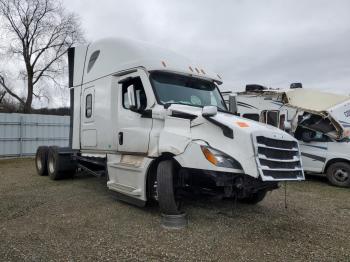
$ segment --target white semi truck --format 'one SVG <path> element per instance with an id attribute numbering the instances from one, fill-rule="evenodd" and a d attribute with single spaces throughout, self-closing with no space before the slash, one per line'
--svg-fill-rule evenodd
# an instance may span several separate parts
<path id="1" fill-rule="evenodd" d="M 222 82 L 220 76 L 203 67 L 194 64 L 180 55 L 143 43 L 120 39 L 105 39 L 92 44 L 76 47 L 69 50 L 69 85 L 71 92 L 71 144 L 69 148 L 39 146 L 36 157 L 36 165 L 39 175 L 46 175 L 55 180 L 71 176 L 80 168 L 92 174 L 106 175 L 108 188 L 121 200 L 141 206 L 145 205 L 147 201 L 157 201 L 163 214 L 180 214 L 180 204 L 184 194 L 189 191 L 203 191 L 228 197 L 234 197 L 246 203 L 257 203 L 265 197 L 267 191 L 278 188 L 278 181 L 299 181 L 304 179 L 300 153 L 297 140 L 281 130 L 277 128 L 241 118 L 229 113 L 217 86 Z"/>
<path id="2" fill-rule="evenodd" d="M 269 89 L 256 85 L 249 85 L 245 92 L 239 92 L 229 98 L 230 94 L 226 92 L 225 97 L 227 102 L 231 101 L 231 109 L 239 114 L 243 117 L 262 122 L 289 131 L 299 142 L 303 163 L 304 171 L 312 174 L 325 174 L 331 184 L 344 187 L 350 187 L 350 96 L 340 95 L 324 92 L 318 90 L 304 89 L 299 85 L 291 85 L 300 87 L 283 90 Z"/>

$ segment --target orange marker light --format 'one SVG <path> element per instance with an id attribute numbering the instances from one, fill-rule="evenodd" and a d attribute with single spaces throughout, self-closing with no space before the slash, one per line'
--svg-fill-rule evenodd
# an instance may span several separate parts
<path id="1" fill-rule="evenodd" d="M 214 154 L 211 152 L 210 151 L 207 147 L 203 146 L 201 146 L 201 149 L 206 159 L 214 165 L 217 165 L 217 160 Z"/>
<path id="2" fill-rule="evenodd" d="M 248 123 L 244 122 L 241 122 L 237 121 L 236 124 L 240 127 L 244 128 L 249 127 Z"/>

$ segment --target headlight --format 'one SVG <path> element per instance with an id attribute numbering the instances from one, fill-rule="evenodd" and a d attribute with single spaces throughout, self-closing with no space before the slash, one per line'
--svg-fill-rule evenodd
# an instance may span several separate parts
<path id="1" fill-rule="evenodd" d="M 231 168 L 238 169 L 242 169 L 241 165 L 234 159 L 224 153 L 217 150 L 209 147 L 208 146 L 200 145 L 201 149 L 206 159 L 214 165 L 220 167 Z"/>

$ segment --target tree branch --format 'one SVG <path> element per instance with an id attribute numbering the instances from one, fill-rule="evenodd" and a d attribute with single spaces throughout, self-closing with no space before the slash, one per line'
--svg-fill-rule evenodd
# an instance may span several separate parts
<path id="1" fill-rule="evenodd" d="M 39 75 L 35 77 L 35 81 L 34 79 L 33 84 L 34 86 L 39 80 L 45 72 L 46 70 L 50 68 L 50 66 L 58 60 L 64 55 L 66 54 L 68 50 L 65 51 L 61 53 L 61 54 L 57 56 L 50 62 L 41 70 L 37 71 L 39 72 Z"/>
<path id="2" fill-rule="evenodd" d="M 25 103 L 20 97 L 10 90 L 10 88 L 8 88 L 5 82 L 5 80 L 3 76 L 1 74 L 0 77 L 0 84 L 7 92 L 9 94 L 13 97 L 17 99 L 20 103 L 24 105 Z"/>
<path id="3" fill-rule="evenodd" d="M 54 77 L 61 71 L 66 61 L 63 57 L 67 52 L 67 49 L 77 42 L 84 42 L 84 38 L 80 26 L 78 18 L 73 14 L 66 11 L 62 6 L 62 0 L 0 0 L 0 15 L 4 21 L 0 26 L 6 30 L 11 38 L 8 42 L 8 56 L 12 55 L 14 59 L 22 58 L 25 68 L 19 66 L 19 70 L 23 70 L 22 78 L 27 82 L 26 88 L 27 98 L 21 98 L 7 86 L 3 77 L 0 85 L 12 96 L 23 104 L 25 111 L 29 112 L 32 103 L 33 97 L 39 98 L 38 93 L 34 93 L 34 85 L 37 85 L 42 77 L 47 77 L 52 79 L 57 84 Z"/>
<path id="4" fill-rule="evenodd" d="M 0 104 L 1 104 L 4 98 L 7 93 L 7 91 L 3 91 L 1 92 L 0 93 Z"/>

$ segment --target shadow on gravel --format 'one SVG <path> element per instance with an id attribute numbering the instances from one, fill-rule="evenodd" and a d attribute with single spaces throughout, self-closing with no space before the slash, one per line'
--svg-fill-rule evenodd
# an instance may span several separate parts
<path id="1" fill-rule="evenodd" d="M 308 181 L 313 181 L 323 183 L 327 183 L 327 184 L 329 183 L 327 177 L 325 175 L 321 174 L 315 174 L 311 175 L 309 174 L 305 174 L 305 179 Z"/>

